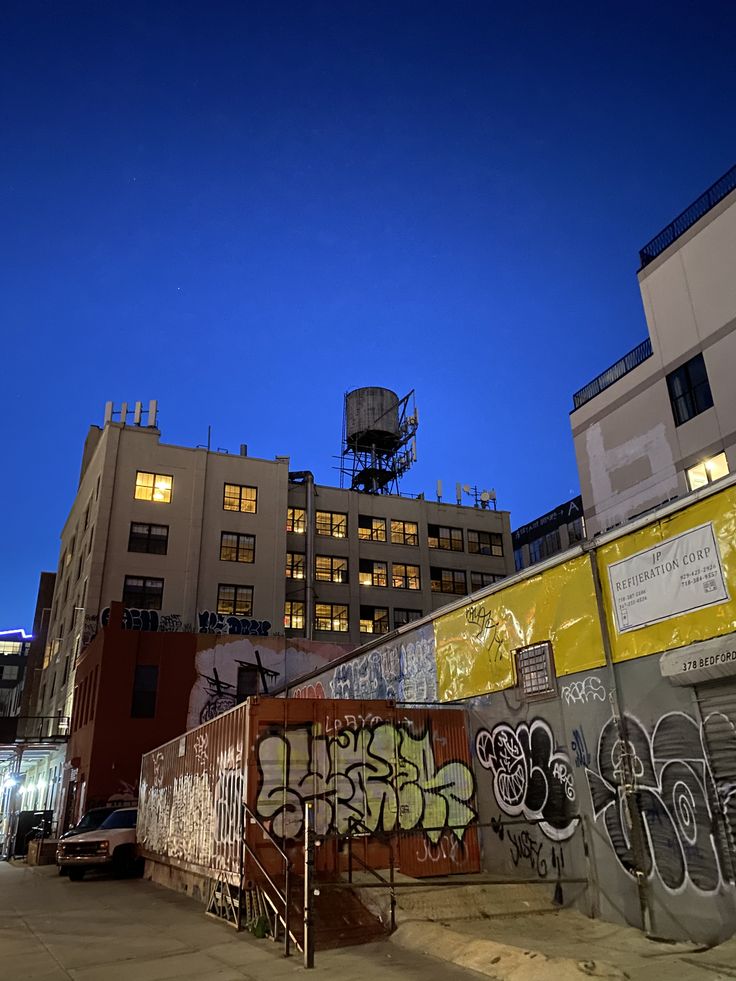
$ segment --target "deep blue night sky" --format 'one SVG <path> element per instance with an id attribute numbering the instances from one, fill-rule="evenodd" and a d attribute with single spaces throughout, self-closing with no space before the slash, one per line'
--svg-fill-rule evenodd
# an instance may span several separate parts
<path id="1" fill-rule="evenodd" d="M 211 423 L 213 445 L 264 457 L 289 453 L 294 469 L 311 468 L 320 482 L 335 483 L 344 391 L 360 385 L 386 385 L 403 394 L 414 387 L 420 414 L 419 463 L 403 482 L 405 491 L 433 494 L 437 477 L 451 500 L 456 480 L 494 488 L 516 527 L 579 491 L 568 417 L 572 393 L 644 338 L 646 329 L 635 275 L 639 248 L 736 161 L 734 42 L 736 9 L 732 4 L 508 4 L 475 2 L 110 2 L 10 0 L 1 11 L 0 312 L 4 342 L 2 513 L 5 519 L 0 627 L 30 626 L 39 571 L 56 568 L 60 531 L 74 496 L 86 427 L 102 421 L 104 402 L 158 398 L 164 441 L 203 444 Z"/>

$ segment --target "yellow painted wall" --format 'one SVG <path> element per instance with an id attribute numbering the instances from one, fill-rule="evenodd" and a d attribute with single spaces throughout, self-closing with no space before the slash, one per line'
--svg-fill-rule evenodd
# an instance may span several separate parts
<path id="1" fill-rule="evenodd" d="M 501 690 L 515 685 L 514 651 L 518 648 L 542 641 L 551 641 L 557 674 L 562 675 L 602 666 L 605 662 L 597 612 L 590 560 L 587 556 L 580 556 L 437 618 L 434 624 L 439 700 L 447 701 Z"/>

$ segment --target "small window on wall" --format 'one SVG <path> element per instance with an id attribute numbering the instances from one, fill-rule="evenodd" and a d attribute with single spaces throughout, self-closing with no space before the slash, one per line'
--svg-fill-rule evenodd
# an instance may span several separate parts
<path id="1" fill-rule="evenodd" d="M 318 535 L 338 538 L 345 538 L 347 534 L 347 514 L 343 513 L 323 511 L 316 511 L 316 532 Z"/>
<path id="2" fill-rule="evenodd" d="M 286 529 L 288 533 L 304 534 L 306 530 L 306 514 L 303 508 L 289 507 L 287 514 L 287 522 Z"/>
<path id="3" fill-rule="evenodd" d="M 169 526 L 144 523 L 131 523 L 129 535 L 128 551 L 155 554 L 167 554 Z"/>
<path id="4" fill-rule="evenodd" d="M 428 527 L 428 548 L 447 550 L 463 551 L 463 533 L 461 529 L 429 524 Z"/>
<path id="5" fill-rule="evenodd" d="M 285 629 L 298 630 L 303 630 L 305 626 L 305 603 L 302 601 L 286 601 L 285 605 L 284 624 Z"/>
<path id="6" fill-rule="evenodd" d="M 389 624 L 388 609 L 377 607 L 361 605 L 360 610 L 360 633 L 383 634 L 389 632 Z"/>
<path id="7" fill-rule="evenodd" d="M 318 581 L 323 581 L 339 583 L 348 583 L 348 560 L 342 557 L 317 555 L 315 558 L 315 576 Z"/>
<path id="8" fill-rule="evenodd" d="M 729 474 L 728 464 L 725 453 L 722 452 L 713 457 L 687 469 L 686 473 L 690 490 L 694 491 Z"/>
<path id="9" fill-rule="evenodd" d="M 491 533 L 480 531 L 468 530 L 467 534 L 468 544 L 468 552 L 475 554 L 489 555 L 502 557 L 504 553 L 502 535 L 495 533 Z"/>
<path id="10" fill-rule="evenodd" d="M 220 559 L 224 561 L 235 561 L 245 563 L 253 563 L 255 558 L 255 536 L 246 534 L 221 532 Z"/>
<path id="11" fill-rule="evenodd" d="M 305 555 L 301 553 L 286 552 L 286 567 L 285 572 L 286 578 L 301 579 L 305 579 Z"/>
<path id="12" fill-rule="evenodd" d="M 230 615 L 246 617 L 252 616 L 253 606 L 253 586 L 229 584 L 218 584 L 217 611 L 219 615 Z"/>
<path id="13" fill-rule="evenodd" d="M 136 475 L 135 492 L 134 496 L 136 500 L 152 501 L 162 503 L 170 503 L 172 495 L 173 481 L 173 476 L 138 471 Z"/>
<path id="14" fill-rule="evenodd" d="M 386 519 L 363 515 L 359 515 L 358 520 L 358 536 L 360 540 L 364 540 L 378 542 L 386 542 Z"/>
<path id="15" fill-rule="evenodd" d="M 714 405 L 703 355 L 699 354 L 667 375 L 667 384 L 675 423 L 678 427 Z"/>
<path id="16" fill-rule="evenodd" d="M 348 611 L 348 606 L 343 604 L 316 603 L 315 608 L 314 629 L 323 631 L 348 632 L 349 628 Z"/>
<path id="17" fill-rule="evenodd" d="M 421 618 L 422 614 L 422 610 L 410 609 L 402 609 L 396 608 L 394 611 L 394 628 L 396 629 Z"/>
<path id="18" fill-rule="evenodd" d="M 248 513 L 256 513 L 257 507 L 257 488 L 243 485 L 238 485 L 226 483 L 224 486 L 223 505 L 224 510 Z"/>
<path id="19" fill-rule="evenodd" d="M 556 683 L 551 643 L 544 642 L 516 650 L 517 684 L 527 698 L 536 698 L 556 694 Z"/>
<path id="20" fill-rule="evenodd" d="M 151 718 L 155 717 L 156 698 L 158 678 L 158 666 L 152 665 L 137 665 L 135 669 L 134 685 L 132 695 L 131 718 Z"/>
<path id="21" fill-rule="evenodd" d="M 159 578 L 131 576 L 125 576 L 122 600 L 123 604 L 126 608 L 131 608 L 151 610 L 161 610 L 164 580 Z"/>

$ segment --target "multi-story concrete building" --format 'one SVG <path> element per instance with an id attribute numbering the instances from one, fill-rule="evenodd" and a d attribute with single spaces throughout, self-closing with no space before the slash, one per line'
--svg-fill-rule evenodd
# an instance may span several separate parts
<path id="1" fill-rule="evenodd" d="M 464 507 L 397 495 L 373 494 L 316 485 L 310 473 L 290 473 L 288 456 L 268 460 L 239 455 L 161 443 L 154 402 L 146 414 L 138 405 L 131 415 L 124 407 L 116 420 L 109 403 L 103 427 L 91 426 L 85 445 L 78 489 L 61 537 L 61 550 L 37 714 L 71 716 L 75 658 L 100 619 L 104 624 L 111 601 L 122 601 L 129 627 L 216 633 L 283 634 L 353 646 L 426 614 L 452 599 L 492 583 L 514 570 L 508 512 L 479 507 Z"/>
<path id="2" fill-rule="evenodd" d="M 649 334 L 637 347 L 575 394 L 571 420 L 588 534 L 605 531 L 736 470 L 736 388 L 733 383 L 733 367 L 736 362 L 736 170 L 735 166 L 640 251 L 639 281 Z"/>
<path id="3" fill-rule="evenodd" d="M 574 546 L 585 538 L 582 497 L 577 496 L 513 531 L 512 539 L 516 572 Z"/>

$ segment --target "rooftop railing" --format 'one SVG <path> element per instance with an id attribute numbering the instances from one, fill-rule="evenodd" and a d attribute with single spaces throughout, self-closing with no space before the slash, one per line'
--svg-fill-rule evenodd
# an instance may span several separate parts
<path id="1" fill-rule="evenodd" d="M 736 188 L 736 164 L 729 171 L 720 178 L 656 236 L 639 251 L 642 270 L 672 244 L 704 215 Z"/>
<path id="2" fill-rule="evenodd" d="M 652 346 L 650 338 L 646 338 L 644 341 L 582 388 L 573 395 L 573 411 L 577 410 L 646 360 L 652 355 Z"/>

